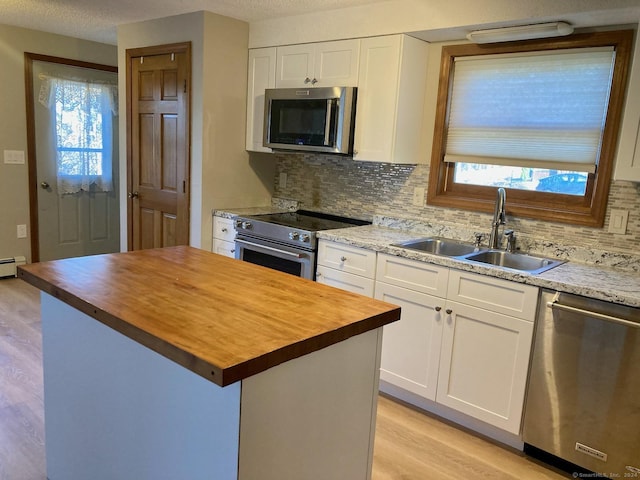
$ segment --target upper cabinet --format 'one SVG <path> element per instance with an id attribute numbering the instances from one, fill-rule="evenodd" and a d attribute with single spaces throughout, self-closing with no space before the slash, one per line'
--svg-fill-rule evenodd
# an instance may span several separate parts
<path id="1" fill-rule="evenodd" d="M 276 58 L 276 47 L 269 48 L 249 49 L 248 70 L 247 115 L 246 138 L 246 148 L 249 151 L 266 152 L 271 152 L 271 149 L 263 146 L 264 109 L 265 105 L 265 89 L 275 87 Z"/>
<path id="2" fill-rule="evenodd" d="M 412 164 L 426 163 L 428 159 L 422 140 L 423 113 L 425 96 L 428 50 L 428 43 L 408 36 L 400 34 L 396 35 L 361 39 L 361 45 L 354 150 L 354 160 Z"/>
<path id="3" fill-rule="evenodd" d="M 360 46 L 360 39 L 285 46 L 277 47 L 277 72 L 275 84 L 277 88 L 316 87 L 343 86 L 357 86 Z"/>
<path id="4" fill-rule="evenodd" d="M 640 34 L 636 31 L 636 41 L 631 72 L 627 89 L 627 96 L 620 133 L 614 177 L 615 180 L 625 180 L 629 181 L 640 182 Z"/>
<path id="5" fill-rule="evenodd" d="M 353 160 L 410 164 L 427 163 L 428 157 L 422 137 L 423 115 L 426 83 L 428 43 L 406 35 L 400 34 L 387 36 L 257 49 L 249 49 L 246 149 L 250 151 L 271 152 L 269 148 L 263 147 L 264 105 L 264 89 L 269 88 L 293 88 L 339 86 L 357 86 L 354 151 Z"/>

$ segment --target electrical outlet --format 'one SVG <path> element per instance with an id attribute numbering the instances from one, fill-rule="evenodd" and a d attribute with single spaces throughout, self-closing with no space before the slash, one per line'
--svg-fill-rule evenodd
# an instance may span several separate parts
<path id="1" fill-rule="evenodd" d="M 616 234 L 626 234 L 628 220 L 629 210 L 620 210 L 612 209 L 609 224 L 608 232 Z"/>
<path id="2" fill-rule="evenodd" d="M 420 207 L 424 206 L 425 192 L 425 188 L 421 187 L 415 187 L 413 193 L 413 198 L 412 202 L 414 206 L 418 206 Z"/>
<path id="3" fill-rule="evenodd" d="M 285 172 L 283 172 L 279 174 L 279 188 L 284 189 L 286 189 L 287 185 L 287 173 Z"/>
<path id="4" fill-rule="evenodd" d="M 27 236 L 27 228 L 26 224 L 20 224 L 18 225 L 17 226 L 17 238 L 26 238 Z"/>

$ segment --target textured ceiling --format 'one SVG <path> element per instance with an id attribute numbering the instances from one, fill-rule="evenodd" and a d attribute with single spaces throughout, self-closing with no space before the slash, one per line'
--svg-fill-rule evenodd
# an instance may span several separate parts
<path id="1" fill-rule="evenodd" d="M 110 44 L 116 44 L 116 29 L 117 25 L 170 16 L 204 10 L 249 22 L 270 18 L 274 18 L 375 3 L 381 0 L 0 0 L 0 23 L 75 37 Z"/>

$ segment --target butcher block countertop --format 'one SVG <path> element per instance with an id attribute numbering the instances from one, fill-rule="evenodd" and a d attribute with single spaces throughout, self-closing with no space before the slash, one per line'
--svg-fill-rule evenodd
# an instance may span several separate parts
<path id="1" fill-rule="evenodd" d="M 21 266 L 18 272 L 20 278 L 130 338 L 221 386 L 226 386 L 282 363 L 302 356 L 397 320 L 400 315 L 400 307 L 192 247 L 180 246 L 166 248 L 65 259 Z"/>

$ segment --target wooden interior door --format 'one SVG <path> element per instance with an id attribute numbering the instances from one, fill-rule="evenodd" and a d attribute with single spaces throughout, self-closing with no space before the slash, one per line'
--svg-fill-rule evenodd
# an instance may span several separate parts
<path id="1" fill-rule="evenodd" d="M 129 222 L 128 243 L 129 250 L 133 250 L 189 244 L 189 178 L 190 148 L 189 131 L 190 65 L 191 59 L 189 43 L 127 50 L 127 73 L 128 147 L 129 186 L 128 217 Z"/>

